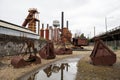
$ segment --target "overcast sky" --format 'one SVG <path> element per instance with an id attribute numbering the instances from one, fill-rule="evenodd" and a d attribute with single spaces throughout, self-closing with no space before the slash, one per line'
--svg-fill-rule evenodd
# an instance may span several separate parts
<path id="1" fill-rule="evenodd" d="M 0 19 L 3 20 L 19 25 L 23 25 L 22 24 L 24 20 L 28 14 L 28 9 L 31 8 L 38 8 L 36 9 L 40 12 L 39 17 L 40 21 L 46 25 L 47 23 L 50 25 L 52 25 L 53 20 L 59 20 L 61 23 L 61 12 L 64 11 L 64 21 L 68 20 L 69 22 L 69 28 L 73 34 L 76 32 L 84 33 L 86 36 L 90 35 L 88 36 L 92 37 L 94 33 L 94 25 L 96 29 L 96 35 L 106 31 L 105 28 L 105 16 L 107 19 L 108 30 L 109 30 L 115 27 L 120 25 L 120 0 L 0 0 Z M 66 27 L 66 22 L 64 22 L 64 26 Z"/>

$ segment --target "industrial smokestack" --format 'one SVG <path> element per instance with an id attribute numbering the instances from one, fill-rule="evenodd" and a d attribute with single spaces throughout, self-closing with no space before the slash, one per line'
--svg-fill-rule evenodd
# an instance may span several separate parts
<path id="1" fill-rule="evenodd" d="M 42 29 L 44 29 L 44 24 L 42 24 Z"/>
<path id="2" fill-rule="evenodd" d="M 49 28 L 49 24 L 47 24 L 47 28 Z"/>
<path id="3" fill-rule="evenodd" d="M 66 26 L 68 30 L 69 25 L 68 21 L 66 21 Z"/>
<path id="4" fill-rule="evenodd" d="M 63 36 L 63 32 L 64 22 L 64 12 L 62 12 L 61 24 L 62 34 Z"/>
<path id="5" fill-rule="evenodd" d="M 38 35 L 40 35 L 40 21 L 38 21 Z"/>

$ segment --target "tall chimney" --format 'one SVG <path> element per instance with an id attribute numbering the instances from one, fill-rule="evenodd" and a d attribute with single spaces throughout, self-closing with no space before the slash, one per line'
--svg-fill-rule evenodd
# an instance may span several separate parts
<path id="1" fill-rule="evenodd" d="M 42 22 L 42 29 L 44 29 L 44 24 Z"/>
<path id="2" fill-rule="evenodd" d="M 41 38 L 44 38 L 44 24 L 42 24 L 42 29 L 41 27 L 40 34 Z"/>
<path id="3" fill-rule="evenodd" d="M 49 40 L 49 24 L 47 24 L 47 27 L 45 31 L 45 39 L 48 40 Z"/>
<path id="4" fill-rule="evenodd" d="M 49 24 L 47 24 L 47 28 L 49 28 Z"/>
<path id="5" fill-rule="evenodd" d="M 62 12 L 61 24 L 62 34 L 63 36 L 63 32 L 64 22 L 64 12 Z"/>
<path id="6" fill-rule="evenodd" d="M 68 21 L 66 21 L 66 26 L 68 30 L 69 25 Z"/>

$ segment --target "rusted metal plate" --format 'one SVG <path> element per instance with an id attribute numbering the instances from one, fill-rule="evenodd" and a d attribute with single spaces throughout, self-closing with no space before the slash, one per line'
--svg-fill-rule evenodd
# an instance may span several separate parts
<path id="1" fill-rule="evenodd" d="M 90 56 L 91 59 L 93 64 L 96 65 L 106 65 L 104 66 L 109 65 L 107 66 L 112 65 L 116 62 L 116 54 L 106 46 L 103 42 L 103 41 L 98 38 L 95 38 L 95 45 L 93 50 Z"/>
<path id="2" fill-rule="evenodd" d="M 15 68 L 19 68 L 23 67 L 27 65 L 30 65 L 32 63 L 36 64 L 40 64 L 41 62 L 41 61 L 40 57 L 31 55 L 27 60 L 24 60 L 21 56 L 17 56 L 13 57 L 11 61 L 11 65 Z"/>
<path id="3" fill-rule="evenodd" d="M 11 65 L 12 65 L 16 68 L 18 68 L 26 66 L 26 62 L 25 61 L 22 57 L 18 56 L 17 56 L 13 57 L 13 59 L 11 61 Z"/>

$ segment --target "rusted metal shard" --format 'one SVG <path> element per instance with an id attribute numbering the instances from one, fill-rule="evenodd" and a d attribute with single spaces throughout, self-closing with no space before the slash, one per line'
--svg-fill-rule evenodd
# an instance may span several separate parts
<path id="1" fill-rule="evenodd" d="M 72 54 L 72 49 L 68 48 L 59 48 L 61 49 L 56 49 L 55 51 L 56 55 L 63 55 L 68 54 Z"/>
<path id="2" fill-rule="evenodd" d="M 92 64 L 97 65 L 109 66 L 113 65 L 116 61 L 116 54 L 106 46 L 103 42 L 103 41 L 98 38 L 95 38 L 95 45 L 93 50 L 90 56 L 91 60 L 92 60 Z"/>
<path id="3" fill-rule="evenodd" d="M 48 59 L 54 59 L 56 56 L 54 52 L 54 47 L 53 42 L 49 41 L 48 41 L 46 45 L 39 51 L 39 56 L 40 54 L 41 58 Z"/>
<path id="4" fill-rule="evenodd" d="M 13 68 L 18 68 L 26 66 L 26 63 L 24 59 L 20 56 L 14 56 L 12 60 L 11 59 L 11 64 L 15 67 Z"/>

